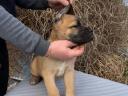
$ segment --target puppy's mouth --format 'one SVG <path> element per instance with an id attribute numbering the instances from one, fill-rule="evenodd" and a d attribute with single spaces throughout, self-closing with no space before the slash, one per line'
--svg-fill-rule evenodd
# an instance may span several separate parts
<path id="1" fill-rule="evenodd" d="M 93 40 L 93 32 L 90 28 L 81 26 L 79 26 L 78 29 L 79 30 L 77 34 L 75 34 L 71 33 L 69 36 L 70 39 L 69 40 L 76 44 L 78 45 L 76 46 L 82 45 L 89 42 Z"/>

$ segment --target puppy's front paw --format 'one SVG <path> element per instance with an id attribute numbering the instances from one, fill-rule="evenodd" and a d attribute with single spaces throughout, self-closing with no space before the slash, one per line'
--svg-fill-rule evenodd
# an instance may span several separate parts
<path id="1" fill-rule="evenodd" d="M 31 75 L 31 78 L 29 82 L 31 85 L 35 85 L 39 83 L 41 80 L 41 78 L 33 75 Z"/>

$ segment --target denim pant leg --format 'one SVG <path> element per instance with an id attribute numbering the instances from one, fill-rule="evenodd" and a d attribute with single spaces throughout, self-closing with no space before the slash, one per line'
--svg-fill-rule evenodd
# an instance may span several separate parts
<path id="1" fill-rule="evenodd" d="M 4 95 L 6 92 L 8 84 L 9 70 L 9 66 L 8 53 L 5 41 L 0 38 L 0 96 L 4 96 Z"/>

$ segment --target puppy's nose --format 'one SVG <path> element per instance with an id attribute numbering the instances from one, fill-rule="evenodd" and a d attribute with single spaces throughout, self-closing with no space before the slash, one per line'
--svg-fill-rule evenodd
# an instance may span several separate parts
<path id="1" fill-rule="evenodd" d="M 92 41 L 94 36 L 93 35 L 93 30 L 92 30 L 88 27 L 81 27 L 79 30 L 78 34 L 80 34 L 80 37 L 78 38 L 84 37 L 82 38 L 83 42 L 87 43 L 91 41 Z"/>
<path id="2" fill-rule="evenodd" d="M 93 37 L 93 32 L 90 28 L 81 26 L 78 28 L 79 30 L 77 34 L 72 34 L 74 33 L 70 34 L 70 41 L 73 41 L 71 42 L 78 44 L 76 45 L 81 45 L 89 42 L 92 41 L 94 36 Z"/>

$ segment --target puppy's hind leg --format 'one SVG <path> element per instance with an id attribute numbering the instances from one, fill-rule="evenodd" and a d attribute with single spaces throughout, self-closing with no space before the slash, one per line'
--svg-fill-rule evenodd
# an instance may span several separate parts
<path id="1" fill-rule="evenodd" d="M 39 83 L 41 81 L 41 77 L 37 76 L 35 76 L 31 74 L 30 82 L 28 82 L 32 85 L 35 85 Z"/>
<path id="2" fill-rule="evenodd" d="M 32 85 L 34 85 L 40 82 L 41 80 L 41 79 L 38 75 L 37 65 L 38 63 L 37 58 L 34 58 L 34 59 L 31 65 L 31 75 L 30 82 L 28 82 Z"/>

